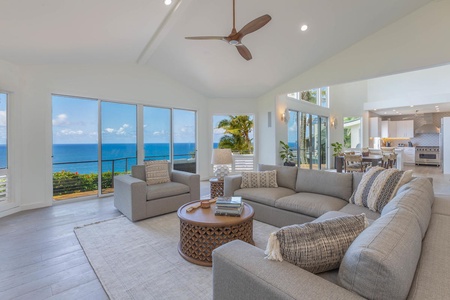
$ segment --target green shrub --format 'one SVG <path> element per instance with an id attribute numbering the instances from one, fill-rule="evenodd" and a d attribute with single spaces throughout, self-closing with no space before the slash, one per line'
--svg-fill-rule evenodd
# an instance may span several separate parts
<path id="1" fill-rule="evenodd" d="M 86 174 L 80 174 L 77 172 L 63 171 L 53 173 L 53 196 L 63 195 L 82 192 L 93 191 L 98 190 L 98 174 L 94 173 Z M 113 188 L 113 178 L 112 173 L 113 172 L 110 171 L 102 173 L 102 189 Z M 124 173 L 122 172 L 115 172 L 114 176 Z"/>

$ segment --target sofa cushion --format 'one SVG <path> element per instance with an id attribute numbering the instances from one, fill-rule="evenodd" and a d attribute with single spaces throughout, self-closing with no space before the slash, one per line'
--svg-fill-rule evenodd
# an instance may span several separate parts
<path id="1" fill-rule="evenodd" d="M 352 242 L 341 263 L 338 278 L 341 286 L 362 296 L 369 299 L 406 299 L 412 282 L 421 252 L 421 243 L 422 239 L 419 224 L 409 211 L 399 208 L 382 216 L 378 219 Z"/>
<path id="2" fill-rule="evenodd" d="M 276 170 L 275 170 L 270 171 L 248 172 L 246 171 L 242 172 L 242 177 L 241 188 L 259 188 L 263 187 L 268 188 L 274 188 L 278 187 L 277 183 Z"/>
<path id="3" fill-rule="evenodd" d="M 241 196 L 242 198 L 267 205 L 274 206 L 277 199 L 290 195 L 295 194 L 293 190 L 287 188 L 280 187 L 276 188 L 248 188 L 236 190 L 234 193 L 234 196 Z"/>
<path id="4" fill-rule="evenodd" d="M 401 207 L 411 212 L 417 220 L 420 226 L 422 237 L 424 237 L 430 221 L 431 215 L 431 211 L 434 199 L 434 195 L 433 188 L 429 180 L 425 178 L 416 178 L 407 184 L 408 188 L 403 190 L 403 192 L 399 192 L 383 209 L 381 215 L 386 214 L 395 209 Z"/>
<path id="5" fill-rule="evenodd" d="M 365 207 L 360 206 L 353 204 L 349 203 L 341 209 L 338 211 L 352 215 L 357 215 L 363 213 L 365 213 L 370 223 L 380 217 L 380 213 L 378 212 L 374 212 Z"/>
<path id="6" fill-rule="evenodd" d="M 165 183 L 157 184 L 147 186 L 147 200 L 152 200 L 157 199 L 174 196 L 182 194 L 189 193 L 191 189 L 187 185 L 175 182 L 169 182 Z"/>
<path id="7" fill-rule="evenodd" d="M 169 162 L 164 160 L 159 160 L 161 161 L 145 161 L 144 163 L 145 167 L 146 181 L 148 185 L 152 185 L 157 184 L 170 182 L 169 169 Z"/>
<path id="8" fill-rule="evenodd" d="M 358 216 L 342 216 L 318 222 L 305 223 L 300 225 L 293 225 L 284 227 L 270 235 L 268 245 L 265 253 L 268 259 L 282 261 L 283 259 L 308 271 L 314 273 L 319 273 L 335 269 L 339 267 L 340 262 L 348 248 L 353 241 L 367 226 L 366 216 L 362 214 Z"/>
<path id="9" fill-rule="evenodd" d="M 275 201 L 275 207 L 299 213 L 310 216 L 316 218 L 329 211 L 338 211 L 343 207 L 348 204 L 348 202 L 335 197 L 325 195 L 310 193 L 297 193 L 292 195 L 281 198 Z"/>
<path id="10" fill-rule="evenodd" d="M 295 186 L 297 175 L 297 168 L 295 167 L 281 166 L 270 165 L 260 164 L 258 166 L 258 170 L 261 171 L 265 171 L 276 170 L 277 172 L 277 182 L 278 186 L 288 188 L 292 190 L 295 190 Z"/>
<path id="11" fill-rule="evenodd" d="M 339 173 L 316 170 L 298 169 L 296 185 L 296 192 L 303 192 L 321 194 L 343 199 L 347 201 L 350 197 L 352 193 L 352 173 Z"/>
<path id="12" fill-rule="evenodd" d="M 411 173 L 400 171 L 396 169 L 386 169 L 379 167 L 372 167 L 364 174 L 361 181 L 356 190 L 350 198 L 349 202 L 358 205 L 366 207 L 373 211 L 381 212 L 384 207 L 395 195 L 399 187 L 408 181 L 405 178 L 411 179 Z"/>
<path id="13" fill-rule="evenodd" d="M 450 217 L 445 215 L 433 215 L 429 225 L 428 231 L 422 243 L 422 250 L 420 259 L 416 270 L 415 277 L 409 292 L 408 299 L 415 299 L 419 300 L 426 299 L 448 299 L 450 294 L 449 276 L 450 264 L 450 257 L 447 252 L 450 248 L 450 241 L 448 231 L 450 227 Z"/>
<path id="14" fill-rule="evenodd" d="M 352 192 L 356 191 L 356 190 L 358 186 L 361 181 L 364 174 L 365 173 L 359 172 L 352 172 L 353 183 L 352 184 Z"/>

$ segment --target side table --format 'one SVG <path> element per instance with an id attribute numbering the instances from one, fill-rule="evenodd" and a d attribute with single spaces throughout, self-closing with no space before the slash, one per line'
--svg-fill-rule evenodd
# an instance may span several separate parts
<path id="1" fill-rule="evenodd" d="M 224 195 L 224 180 L 220 180 L 216 178 L 213 178 L 209 180 L 210 184 L 210 190 L 211 198 L 220 197 Z"/>

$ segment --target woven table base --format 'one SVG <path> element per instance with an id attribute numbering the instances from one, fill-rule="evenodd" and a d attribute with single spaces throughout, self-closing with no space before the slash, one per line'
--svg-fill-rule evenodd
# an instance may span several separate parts
<path id="1" fill-rule="evenodd" d="M 251 244 L 254 245 L 253 237 L 253 220 L 251 219 L 236 225 L 229 226 L 215 227 L 194 225 L 186 222 L 180 219 L 180 242 L 178 248 L 179 253 L 187 260 L 198 265 L 208 266 L 212 266 L 212 251 L 216 248 L 228 242 L 238 239 Z"/>

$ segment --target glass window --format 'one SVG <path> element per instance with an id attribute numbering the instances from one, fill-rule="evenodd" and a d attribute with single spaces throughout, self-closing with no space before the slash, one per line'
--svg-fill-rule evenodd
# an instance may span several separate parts
<path id="1" fill-rule="evenodd" d="M 143 109 L 144 118 L 144 160 L 170 160 L 171 128 L 171 110 L 168 108 L 148 107 L 146 105 Z"/>
<path id="2" fill-rule="evenodd" d="M 328 118 L 326 117 L 300 112 L 290 111 L 290 119 L 288 125 L 288 144 L 294 149 L 294 153 L 296 156 L 297 165 L 301 168 L 312 169 L 328 169 L 328 163 L 327 159 L 328 153 Z"/>
<path id="3" fill-rule="evenodd" d="M 192 173 L 196 173 L 196 112 L 191 110 L 173 109 L 173 169 Z"/>
<path id="4" fill-rule="evenodd" d="M 52 95 L 52 102 L 53 146 L 53 194 L 55 200 L 60 200 L 93 195 L 97 195 L 98 183 L 98 100 L 58 95 Z"/>
<path id="5" fill-rule="evenodd" d="M 313 89 L 287 94 L 288 97 L 293 98 L 299 100 L 301 100 L 314 104 L 324 107 L 329 107 L 329 88 L 327 87 L 323 87 L 321 88 Z"/>
<path id="6" fill-rule="evenodd" d="M 356 149 L 361 148 L 361 117 L 344 117 L 344 145 L 343 145 L 345 149 L 350 149 L 348 148 Z"/>
<path id="7" fill-rule="evenodd" d="M 4 204 L 8 202 L 8 140 L 8 135 L 7 122 L 8 124 L 7 115 L 7 94 L 3 93 L 0 93 L 0 203 Z M 7 209 L 7 207 L 3 207 L 2 209 Z"/>
<path id="8" fill-rule="evenodd" d="M 137 159 L 136 113 L 136 105 L 118 103 L 101 101 L 101 128 L 102 132 L 101 155 L 102 160 L 101 167 L 101 194 L 113 193 L 114 189 L 113 184 L 114 176 L 125 173 L 130 173 L 132 165 L 136 165 Z"/>

